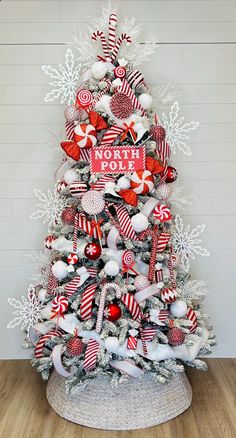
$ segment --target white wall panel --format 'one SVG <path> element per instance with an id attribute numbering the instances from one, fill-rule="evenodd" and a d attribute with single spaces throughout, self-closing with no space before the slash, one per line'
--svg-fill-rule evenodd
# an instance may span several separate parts
<path id="1" fill-rule="evenodd" d="M 190 158 L 179 153 L 172 159 L 179 172 L 179 178 L 193 195 L 193 203 L 180 213 L 186 222 L 194 226 L 204 222 L 207 226 L 202 243 L 211 251 L 211 257 L 197 258 L 192 265 L 193 278 L 205 278 L 211 289 L 205 309 L 211 314 L 218 338 L 218 345 L 214 351 L 214 356 L 235 356 L 235 328 L 233 311 L 235 307 L 236 193 L 236 46 L 236 1 L 210 0 L 172 0 L 117 0 L 121 14 L 136 15 L 137 22 L 143 23 L 141 42 L 146 33 L 153 33 L 158 43 L 157 51 L 150 62 L 142 67 L 147 81 L 154 86 L 171 82 L 177 91 L 181 112 L 187 120 L 195 119 L 201 122 L 199 129 L 191 135 L 190 145 L 193 153 Z M 58 155 L 54 148 L 64 136 L 63 121 L 63 107 L 56 102 L 44 104 L 44 96 L 49 90 L 48 79 L 41 70 L 41 64 L 56 64 L 63 61 L 68 42 L 89 22 L 88 16 L 98 13 L 102 2 L 95 0 L 24 0 L 2 0 L 0 4 L 0 233 L 0 271 L 1 291 L 0 330 L 2 341 L 0 356 L 6 358 L 28 357 L 29 353 L 19 347 L 23 338 L 18 330 L 6 331 L 6 325 L 12 312 L 6 301 L 8 296 L 21 296 L 26 290 L 33 267 L 24 254 L 34 250 L 39 251 L 42 247 L 43 239 L 47 232 L 47 226 L 29 219 L 29 215 L 36 207 L 36 201 L 33 197 L 34 186 L 44 190 L 53 186 L 54 173 L 58 165 Z"/>

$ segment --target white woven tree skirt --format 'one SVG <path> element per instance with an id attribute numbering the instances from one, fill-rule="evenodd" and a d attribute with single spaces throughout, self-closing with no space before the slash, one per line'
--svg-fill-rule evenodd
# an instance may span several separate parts
<path id="1" fill-rule="evenodd" d="M 190 406 L 192 398 L 192 392 L 191 387 L 184 373 L 178 374 L 167 384 L 163 385 L 155 382 L 148 374 L 144 375 L 141 380 L 133 378 L 115 388 L 111 386 L 107 377 L 103 376 L 95 379 L 83 389 L 79 387 L 75 395 L 66 394 L 65 385 L 65 378 L 60 376 L 55 370 L 49 380 L 47 387 L 47 398 L 49 403 L 58 414 L 68 420 L 78 424 L 98 429 L 117 430 L 131 430 L 145 428 L 160 424 L 174 418 L 183 412 Z"/>

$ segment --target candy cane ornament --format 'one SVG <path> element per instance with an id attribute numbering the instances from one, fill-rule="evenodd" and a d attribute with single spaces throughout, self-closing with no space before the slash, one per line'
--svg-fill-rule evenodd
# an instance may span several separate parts
<path id="1" fill-rule="evenodd" d="M 131 41 L 132 41 L 130 36 L 125 33 L 122 33 L 120 37 L 118 39 L 114 47 L 112 53 L 111 60 L 114 64 L 114 60 L 115 61 L 121 45 L 122 45 L 123 41 L 126 41 L 128 45 L 129 43 L 130 45 Z"/>
<path id="2" fill-rule="evenodd" d="M 111 13 L 109 19 L 109 29 L 108 44 L 109 50 L 112 51 L 115 45 L 116 37 L 117 18 L 117 15 L 114 13 Z"/>
<path id="3" fill-rule="evenodd" d="M 150 259 L 149 264 L 148 280 L 152 282 L 154 281 L 155 273 L 155 268 L 156 260 L 158 245 L 158 226 L 154 225 L 153 229 L 148 229 L 139 234 L 139 238 L 140 240 L 144 240 L 147 236 L 151 236 L 152 240 L 152 246 Z"/>
<path id="4" fill-rule="evenodd" d="M 37 343 L 35 349 L 35 358 L 38 359 L 43 357 L 43 349 L 45 345 L 46 342 L 50 340 L 54 337 L 58 336 L 59 337 L 61 336 L 61 332 L 58 330 L 51 330 L 46 334 L 41 337 Z"/>
<path id="5" fill-rule="evenodd" d="M 101 39 L 102 47 L 105 57 L 106 61 L 111 62 L 111 60 L 112 60 L 110 56 L 108 47 L 104 32 L 102 31 L 96 31 L 92 34 L 92 38 L 95 42 L 99 37 Z"/>
<path id="6" fill-rule="evenodd" d="M 98 313 L 97 315 L 96 330 L 100 334 L 102 327 L 103 318 L 105 306 L 106 293 L 107 295 L 108 290 L 112 288 L 116 290 L 116 294 L 117 296 L 117 293 L 120 298 L 121 294 L 119 286 L 114 283 L 106 283 L 108 284 L 104 285 L 101 291 L 101 294 L 100 299 Z"/>

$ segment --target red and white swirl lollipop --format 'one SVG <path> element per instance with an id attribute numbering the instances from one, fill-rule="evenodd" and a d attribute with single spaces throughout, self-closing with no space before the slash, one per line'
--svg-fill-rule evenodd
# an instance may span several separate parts
<path id="1" fill-rule="evenodd" d="M 51 319 L 55 317 L 55 316 L 59 316 L 66 312 L 66 311 L 68 307 L 68 300 L 65 296 L 61 295 L 62 296 L 56 296 L 52 301 L 52 312 L 54 313 L 51 318 Z"/>
<path id="2" fill-rule="evenodd" d="M 76 103 L 82 108 L 88 108 L 91 104 L 93 100 L 93 98 L 92 94 L 89 90 L 85 89 L 80 89 L 82 90 L 79 90 L 76 96 Z"/>
<path id="3" fill-rule="evenodd" d="M 170 210 L 170 209 L 167 205 L 163 204 L 158 204 L 153 211 L 153 216 L 161 222 L 165 222 L 169 221 L 172 217 Z"/>
<path id="4" fill-rule="evenodd" d="M 126 75 L 126 71 L 125 67 L 121 66 L 117 66 L 114 70 L 114 74 L 116 78 L 124 78 Z"/>

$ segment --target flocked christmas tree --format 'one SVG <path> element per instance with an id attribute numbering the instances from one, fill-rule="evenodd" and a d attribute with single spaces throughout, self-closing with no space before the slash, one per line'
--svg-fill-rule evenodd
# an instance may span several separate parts
<path id="1" fill-rule="evenodd" d="M 135 66 L 151 55 L 155 48 L 155 41 L 150 37 L 141 45 L 136 42 L 139 30 L 133 19 L 118 23 L 116 13 L 105 8 L 100 19 L 95 19 L 89 27 L 89 34 L 76 39 L 75 48 L 85 68 L 83 73 L 70 48 L 66 53 L 65 66 L 59 64 L 58 69 L 43 65 L 44 72 L 52 78 L 52 90 L 44 99 L 49 102 L 59 98 L 70 105 L 65 109 L 66 140 L 61 143 L 63 160 L 54 192 L 43 193 L 39 190 L 34 191 L 39 200 L 39 210 L 31 215 L 33 219 L 40 218 L 49 223 L 49 234 L 46 238 L 40 274 L 29 288 L 27 297 L 22 297 L 22 302 L 9 297 L 9 303 L 15 307 L 15 317 L 7 327 L 13 327 L 20 324 L 27 335 L 27 345 L 33 349 L 33 364 L 46 380 L 54 366 L 59 373 L 67 377 L 67 386 L 71 388 L 103 373 L 111 376 L 111 383 L 116 384 L 129 376 L 138 377 L 147 372 L 163 384 L 175 374 L 184 371 L 183 363 L 203 369 L 207 365 L 196 357 L 210 352 L 214 337 L 205 314 L 201 314 L 200 305 L 206 292 L 204 281 L 189 279 L 189 259 L 198 254 L 205 256 L 209 253 L 199 245 L 199 237 L 205 226 L 201 225 L 190 231 L 190 226 L 185 227 L 175 208 L 186 202 L 180 186 L 175 190 L 177 172 L 171 160 L 177 149 L 188 155 L 192 153 L 187 145 L 188 133 L 198 126 L 197 122 L 186 123 L 179 115 L 178 101 L 172 102 L 169 115 L 155 111 L 151 92 L 142 73 Z M 160 107 L 171 101 L 165 88 L 156 90 Z"/>

